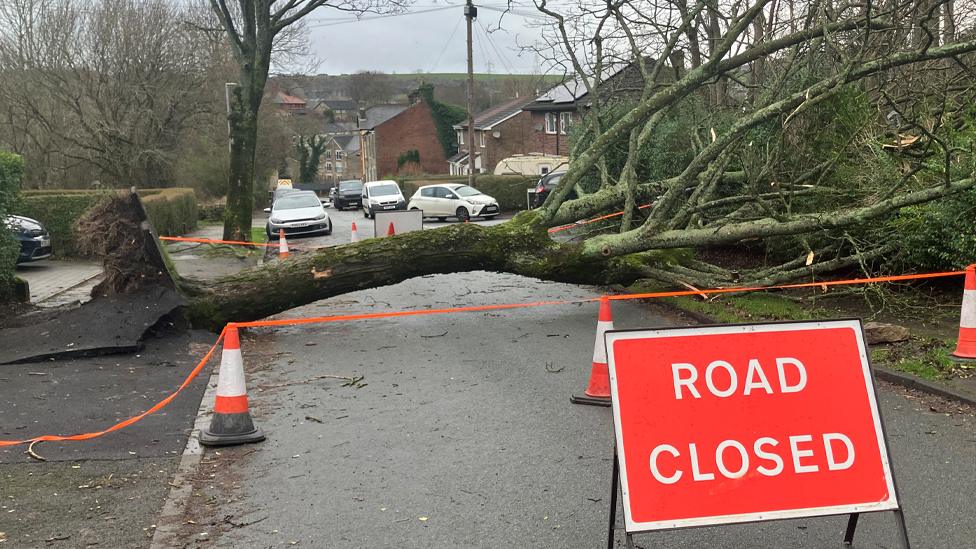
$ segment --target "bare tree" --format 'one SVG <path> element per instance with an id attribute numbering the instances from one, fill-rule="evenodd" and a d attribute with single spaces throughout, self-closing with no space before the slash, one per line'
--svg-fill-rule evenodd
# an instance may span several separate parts
<path id="1" fill-rule="evenodd" d="M 398 0 L 240 0 L 233 2 L 226 0 L 210 0 L 210 4 L 226 34 L 239 69 L 238 85 L 234 89 L 231 105 L 230 125 L 231 138 L 230 165 L 224 231 L 224 239 L 246 239 L 250 237 L 251 218 L 253 207 L 254 162 L 258 131 L 258 116 L 276 42 L 300 24 L 303 17 L 322 7 L 357 13 L 394 10 L 401 6 Z"/>
<path id="2" fill-rule="evenodd" d="M 369 106 L 389 101 L 393 93 L 393 83 L 389 75 L 376 71 L 361 71 L 349 76 L 347 90 L 348 96 L 359 105 Z"/>

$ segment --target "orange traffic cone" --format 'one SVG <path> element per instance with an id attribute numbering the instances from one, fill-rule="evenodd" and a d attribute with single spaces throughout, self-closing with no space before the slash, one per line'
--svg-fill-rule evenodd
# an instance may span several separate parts
<path id="1" fill-rule="evenodd" d="M 396 235 L 393 222 L 390 222 L 387 234 L 388 237 Z"/>
<path id="2" fill-rule="evenodd" d="M 282 228 L 279 231 L 279 258 L 282 259 L 287 258 L 289 254 L 289 250 L 287 242 L 285 236 L 285 232 Z"/>
<path id="3" fill-rule="evenodd" d="M 976 359 L 976 264 L 967 267 L 965 274 L 964 293 L 962 302 L 960 324 L 957 347 L 952 356 L 959 359 Z"/>
<path id="4" fill-rule="evenodd" d="M 262 431 L 254 426 L 249 409 L 237 326 L 229 325 L 225 333 L 219 372 L 216 399 L 210 426 L 200 434 L 200 443 L 207 446 L 225 446 L 264 441 L 265 437 Z"/>
<path id="5" fill-rule="evenodd" d="M 360 241 L 359 235 L 358 234 L 357 227 L 355 222 L 352 222 L 351 229 L 351 237 L 350 242 L 354 243 Z"/>
<path id="6" fill-rule="evenodd" d="M 604 338 L 606 332 L 613 329 L 612 314 L 609 299 L 604 295 L 600 300 L 600 307 L 594 347 L 591 373 L 589 383 L 583 395 L 575 395 L 571 397 L 571 402 L 577 404 L 604 406 L 610 406 L 611 400 L 606 348 Z"/>

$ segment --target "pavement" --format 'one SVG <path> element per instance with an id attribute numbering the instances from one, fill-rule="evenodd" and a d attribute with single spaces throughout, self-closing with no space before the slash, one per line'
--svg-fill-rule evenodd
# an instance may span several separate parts
<path id="1" fill-rule="evenodd" d="M 16 275 L 28 282 L 31 295 L 31 304 L 43 307 L 55 307 L 77 301 L 83 302 L 90 299 L 90 291 L 98 281 L 102 271 L 101 263 L 86 261 L 64 260 L 43 260 L 35 262 L 25 263 L 17 265 Z"/>
<path id="2" fill-rule="evenodd" d="M 489 312 L 373 320 L 250 331 L 243 344 L 253 416 L 269 437 L 261 444 L 207 452 L 202 462 L 192 500 L 183 516 L 183 542 L 189 547 L 586 547 L 605 546 L 612 449 L 612 427 L 609 409 L 571 405 L 568 397 L 585 388 L 594 336 L 596 303 Z M 976 504 L 976 427 L 972 410 L 882 383 L 880 399 L 914 547 L 971 547 L 976 531 L 971 512 Z M 543 282 L 510 275 L 479 272 L 422 277 L 393 286 L 349 294 L 290 311 L 289 317 L 597 296 L 598 289 Z M 841 547 L 845 517 L 816 518 L 637 535 L 637 546 L 697 547 Z M 617 329 L 669 325 L 683 321 L 652 305 L 623 302 L 613 304 Z M 891 513 L 862 516 L 855 547 L 897 547 L 895 520 Z M 332 376 L 364 379 L 353 384 Z"/>
<path id="3" fill-rule="evenodd" d="M 88 441 L 35 443 L 33 450 L 39 458 L 29 456 L 24 445 L 0 448 L 0 542 L 1 547 L 97 547 L 148 548 L 160 508 L 169 493 L 169 482 L 177 469 L 206 384 L 206 375 L 190 383 L 168 407 L 124 429 Z M 140 353 L 0 366 L 0 440 L 22 439 L 45 434 L 73 434 L 100 430 L 139 413 L 175 390 L 213 342 L 213 335 L 202 331 L 149 339 Z"/>

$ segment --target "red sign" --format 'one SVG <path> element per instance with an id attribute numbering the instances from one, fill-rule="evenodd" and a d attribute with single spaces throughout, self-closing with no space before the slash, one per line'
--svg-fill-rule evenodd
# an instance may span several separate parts
<path id="1" fill-rule="evenodd" d="M 891 510 L 898 507 L 860 321 L 834 321 L 700 327 L 608 332 L 606 338 L 615 429 L 627 532 L 786 518 Z"/>

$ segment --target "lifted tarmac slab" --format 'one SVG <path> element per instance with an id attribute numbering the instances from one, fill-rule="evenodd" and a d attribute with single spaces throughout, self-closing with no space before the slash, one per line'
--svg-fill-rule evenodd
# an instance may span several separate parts
<path id="1" fill-rule="evenodd" d="M 163 287 L 159 287 L 137 294 L 112 296 L 93 300 L 81 306 L 46 318 L 38 323 L 0 330 L 0 341 L 5 342 L 0 349 L 0 364 L 8 364 L 46 360 L 55 357 L 91 356 L 102 354 L 131 352 L 140 349 L 143 334 L 163 317 L 184 304 L 183 299 L 173 290 Z"/>
<path id="2" fill-rule="evenodd" d="M 191 332 L 146 340 L 144 351 L 137 354 L 90 357 L 40 363 L 8 365 L 0 369 L 0 385 L 3 389 L 3 397 L 0 401 L 0 440 L 20 440 L 47 434 L 68 435 L 101 430 L 144 411 L 176 390 L 213 343 L 217 335 L 204 331 Z M 125 460 L 150 457 L 180 457 L 194 421 L 211 370 L 206 369 L 165 408 L 124 429 L 91 440 L 74 442 L 45 442 L 35 445 L 34 451 L 49 461 L 74 460 Z M 33 461 L 25 452 L 26 445 L 0 448 L 0 464 Z M 216 365 L 219 355 L 210 361 Z"/>

